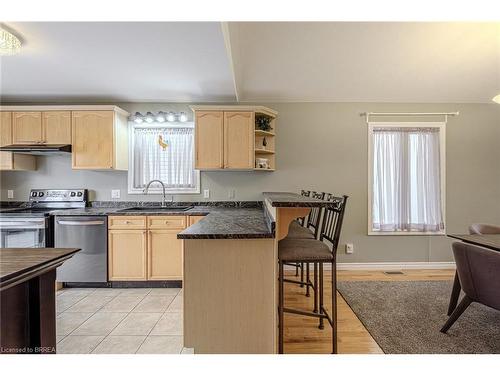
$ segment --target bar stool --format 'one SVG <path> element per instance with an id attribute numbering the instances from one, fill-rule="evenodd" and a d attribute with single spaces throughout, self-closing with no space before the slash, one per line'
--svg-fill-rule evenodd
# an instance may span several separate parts
<path id="1" fill-rule="evenodd" d="M 304 217 L 303 219 L 305 226 L 301 225 L 296 221 L 292 221 L 289 227 L 289 231 L 286 238 L 289 239 L 309 239 L 313 240 L 318 239 L 320 223 L 323 211 L 323 209 L 318 207 L 312 208 L 310 213 L 307 217 L 307 222 Z M 299 283 L 301 288 L 306 284 L 306 296 L 310 297 L 310 288 L 314 288 L 314 286 L 310 279 L 310 263 L 306 263 L 306 277 L 304 283 L 304 263 L 300 263 L 301 279 Z M 323 200 L 327 193 L 313 191 L 311 197 L 316 199 Z M 287 265 L 293 265 L 293 263 L 287 263 Z M 297 273 L 298 268 L 296 270 L 296 277 Z M 317 272 L 316 267 L 315 270 Z"/>
<path id="2" fill-rule="evenodd" d="M 278 247 L 279 277 L 279 302 L 278 306 L 279 326 L 279 353 L 283 353 L 284 339 L 284 313 L 290 313 L 319 318 L 319 329 L 324 329 L 324 318 L 328 321 L 332 328 L 332 353 L 337 354 L 337 305 L 336 286 L 337 282 L 336 271 L 336 254 L 340 236 L 347 199 L 348 197 L 344 195 L 343 197 L 330 197 L 331 201 L 331 205 L 326 208 L 323 217 L 319 240 L 285 238 L 279 242 Z M 288 281 L 284 277 L 284 265 L 289 262 L 317 263 L 319 266 L 319 311 L 313 312 L 289 308 L 284 307 L 284 283 Z M 329 315 L 323 304 L 324 296 L 323 263 L 331 263 L 332 277 L 331 276 L 332 292 L 332 310 Z M 325 240 L 331 244 L 331 248 L 324 242 Z"/>
<path id="3" fill-rule="evenodd" d="M 303 226 L 306 224 L 306 217 L 302 217 L 292 221 L 290 227 L 294 227 L 291 229 L 289 227 L 289 236 L 291 230 L 296 234 L 292 235 L 295 239 L 299 233 L 305 233 L 306 236 L 308 231 L 309 235 L 310 233 L 310 238 L 314 238 L 310 230 L 309 230 Z M 296 271 L 295 276 L 298 276 L 299 268 L 301 273 L 301 283 L 304 279 L 304 268 L 302 263 L 287 263 L 286 265 L 290 266 L 295 267 Z M 311 191 L 307 190 L 301 190 L 301 195 L 307 197 L 311 197 Z M 303 287 L 303 285 L 300 286 Z"/>

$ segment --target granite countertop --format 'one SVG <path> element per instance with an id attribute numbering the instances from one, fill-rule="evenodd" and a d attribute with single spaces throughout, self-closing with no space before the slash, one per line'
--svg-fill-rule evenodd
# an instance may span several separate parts
<path id="1" fill-rule="evenodd" d="M 206 217 L 182 231 L 176 236 L 180 239 L 244 239 L 267 238 L 274 238 L 273 224 L 268 221 L 263 208 L 223 208 L 211 207 Z"/>
<path id="2" fill-rule="evenodd" d="M 194 204 L 193 208 L 186 210 L 162 210 L 157 208 L 160 206 L 152 206 L 146 210 L 142 209 L 136 211 L 132 210 L 122 211 L 126 206 L 121 205 L 104 207 L 102 206 L 50 211 L 50 215 L 57 216 L 93 216 L 126 215 L 134 216 L 139 215 L 171 215 L 194 216 L 207 216 L 196 223 L 190 226 L 178 234 L 178 239 L 242 239 L 275 238 L 275 223 L 261 202 L 236 202 L 221 204 L 217 202 L 210 202 L 206 205 Z M 181 202 L 189 206 L 190 202 Z M 144 203 L 138 206 L 145 207 Z"/>
<path id="3" fill-rule="evenodd" d="M 274 207 L 323 207 L 330 206 L 332 202 L 322 200 L 314 198 L 308 197 L 303 196 L 299 194 L 286 192 L 264 192 L 263 195 L 266 200 Z"/>
<path id="4" fill-rule="evenodd" d="M 160 210 L 152 206 L 150 210 L 128 211 L 121 211 L 124 207 L 92 207 L 77 209 L 52 211 L 51 215 L 67 216 L 98 215 L 123 215 L 138 216 L 171 215 L 194 216 L 207 216 L 178 234 L 178 239 L 231 239 L 274 238 L 274 234 L 273 225 L 265 214 L 264 208 L 260 207 L 229 207 L 207 206 L 198 205 L 188 210 Z"/>
<path id="5" fill-rule="evenodd" d="M 106 216 L 110 215 L 119 216 L 137 216 L 172 215 L 195 216 L 206 215 L 215 207 L 203 206 L 195 206 L 188 210 L 162 210 L 157 207 L 152 206 L 150 209 L 146 210 L 142 209 L 136 211 L 132 210 L 122 211 L 124 207 L 91 207 L 62 210 L 55 210 L 50 212 L 51 215 L 64 216 L 83 216 L 87 215 L 92 216 Z"/>

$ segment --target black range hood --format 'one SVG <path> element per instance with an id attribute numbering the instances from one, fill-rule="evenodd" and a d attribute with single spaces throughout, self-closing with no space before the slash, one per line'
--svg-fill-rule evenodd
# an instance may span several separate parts
<path id="1" fill-rule="evenodd" d="M 0 151 L 7 151 L 17 153 L 36 155 L 55 155 L 66 154 L 71 153 L 71 145 L 59 144 L 40 144 L 38 145 L 14 145 L 4 146 L 0 147 Z"/>

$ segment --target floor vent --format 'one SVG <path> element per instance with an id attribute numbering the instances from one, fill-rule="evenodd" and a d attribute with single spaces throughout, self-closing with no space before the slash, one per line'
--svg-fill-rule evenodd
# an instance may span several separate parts
<path id="1" fill-rule="evenodd" d="M 405 274 L 401 271 L 385 271 L 384 274 L 389 275 L 402 275 Z"/>

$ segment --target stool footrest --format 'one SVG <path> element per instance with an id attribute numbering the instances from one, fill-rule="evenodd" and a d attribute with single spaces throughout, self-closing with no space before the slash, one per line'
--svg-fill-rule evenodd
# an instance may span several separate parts
<path id="1" fill-rule="evenodd" d="M 284 262 L 284 265 L 291 266 L 297 268 L 301 268 L 301 265 L 297 263 L 292 263 Z"/>
<path id="2" fill-rule="evenodd" d="M 315 313 L 307 311 L 294 309 L 289 308 L 285 308 L 282 310 L 286 313 L 289 313 L 307 316 L 319 318 L 324 318 L 331 322 L 331 320 L 325 310 L 323 314 L 319 313 Z"/>
<path id="3" fill-rule="evenodd" d="M 314 284 L 310 281 L 308 282 L 304 281 L 304 282 L 296 280 L 288 279 L 283 279 L 284 282 L 292 283 L 302 285 L 308 285 L 313 288 L 314 288 Z"/>

